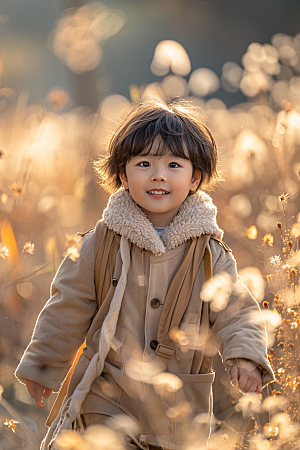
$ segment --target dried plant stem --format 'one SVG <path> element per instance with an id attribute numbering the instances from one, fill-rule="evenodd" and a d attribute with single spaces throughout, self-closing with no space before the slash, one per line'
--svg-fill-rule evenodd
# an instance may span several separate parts
<path id="1" fill-rule="evenodd" d="M 0 286 L 0 290 L 4 291 L 4 290 L 21 283 L 27 280 L 31 277 L 35 275 L 47 267 L 51 265 L 53 265 L 53 261 L 46 263 L 31 273 L 22 277 L 14 282 L 1 288 L 1 283 Z"/>

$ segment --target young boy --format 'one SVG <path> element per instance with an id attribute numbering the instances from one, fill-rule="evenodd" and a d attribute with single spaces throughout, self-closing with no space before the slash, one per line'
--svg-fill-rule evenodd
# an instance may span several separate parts
<path id="1" fill-rule="evenodd" d="M 86 337 L 86 346 L 77 364 L 61 409 L 51 426 L 42 448 L 51 448 L 50 442 L 64 429 L 103 423 L 108 418 L 124 415 L 133 419 L 138 427 L 131 437 L 131 448 L 151 449 L 156 448 L 182 450 L 197 439 L 207 442 L 210 427 L 200 427 L 201 422 L 210 425 L 212 404 L 211 388 L 214 377 L 211 367 L 212 358 L 218 347 L 232 382 L 236 381 L 243 392 L 262 392 L 262 387 L 274 378 L 267 356 L 265 327 L 251 319 L 259 311 L 259 306 L 237 276 L 235 261 L 229 248 L 221 240 L 223 233 L 216 223 L 216 209 L 209 196 L 199 188 L 219 182 L 217 148 L 209 129 L 200 121 L 196 110 L 189 103 L 177 101 L 167 105 L 158 101 L 136 106 L 127 116 L 111 139 L 108 156 L 95 164 L 101 185 L 112 194 L 101 219 L 94 230 L 83 235 L 79 258 L 74 261 L 66 257 L 53 280 L 50 298 L 38 318 L 31 341 L 16 371 L 16 375 L 39 406 L 43 406 L 42 397 L 48 398 L 52 391 L 58 391 L 70 368 L 78 349 Z M 211 269 L 214 276 L 212 280 L 224 283 L 222 302 L 203 294 L 204 282 L 210 278 Z"/>

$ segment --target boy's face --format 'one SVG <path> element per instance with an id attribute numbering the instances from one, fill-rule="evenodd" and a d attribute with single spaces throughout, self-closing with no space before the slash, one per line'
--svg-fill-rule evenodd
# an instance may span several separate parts
<path id="1" fill-rule="evenodd" d="M 177 214 L 180 206 L 186 198 L 189 192 L 197 189 L 202 175 L 197 171 L 193 172 L 193 167 L 191 161 L 177 157 L 170 152 L 160 157 L 152 154 L 155 152 L 155 140 L 151 150 L 147 156 L 137 156 L 131 159 L 126 165 L 126 176 L 120 173 L 120 178 L 125 189 L 128 189 L 134 201 L 140 206 L 154 226 L 161 227 L 165 227 L 169 225 Z M 159 194 L 159 191 L 168 192 L 164 194 Z M 154 191 L 158 193 L 150 193 Z"/>

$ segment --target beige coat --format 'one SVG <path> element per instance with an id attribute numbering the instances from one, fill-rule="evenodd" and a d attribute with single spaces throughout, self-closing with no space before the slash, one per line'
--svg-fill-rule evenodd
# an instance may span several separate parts
<path id="1" fill-rule="evenodd" d="M 111 197 L 102 219 L 108 227 L 132 243 L 126 285 L 116 325 L 116 330 L 106 357 L 102 375 L 95 379 L 81 407 L 82 414 L 95 412 L 114 416 L 124 412 L 138 422 L 137 440 L 145 447 L 150 444 L 181 450 L 192 440 L 208 438 L 212 403 L 211 390 L 214 374 L 202 364 L 207 355 L 213 355 L 218 346 L 225 364 L 237 358 L 246 358 L 256 363 L 261 370 L 264 386 L 274 378 L 267 356 L 265 327 L 251 319 L 253 313 L 259 313 L 259 307 L 237 274 L 235 259 L 216 241 L 211 239 L 209 243 L 212 258 L 213 274 L 227 273 L 232 281 L 227 306 L 218 311 L 218 305 L 203 317 L 203 303 L 199 296 L 204 283 L 204 270 L 202 262 L 196 278 L 189 303 L 181 324 L 179 333 L 175 334 L 175 356 L 169 362 L 165 373 L 165 368 L 152 347 L 157 335 L 157 329 L 163 303 L 172 280 L 181 264 L 188 239 L 205 234 L 211 234 L 220 239 L 223 235 L 216 222 L 216 209 L 208 195 L 200 192 L 186 199 L 173 221 L 165 230 L 161 240 L 146 216 L 125 190 L 121 189 Z M 40 314 L 32 338 L 16 371 L 18 379 L 28 378 L 57 392 L 69 369 L 77 350 L 86 337 L 87 343 L 86 348 L 77 365 L 71 381 L 68 396 L 73 393 L 98 349 L 100 331 L 104 318 L 100 311 L 92 323 L 96 307 L 94 277 L 94 232 L 89 232 L 82 240 L 79 258 L 75 262 L 66 257 L 51 284 L 51 297 Z M 122 269 L 122 261 L 120 251 L 117 256 L 114 277 L 119 280 Z M 205 427 L 199 426 L 204 421 Z"/>

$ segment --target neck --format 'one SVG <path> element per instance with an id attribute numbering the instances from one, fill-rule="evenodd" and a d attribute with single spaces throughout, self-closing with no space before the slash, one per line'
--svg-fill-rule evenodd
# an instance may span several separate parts
<path id="1" fill-rule="evenodd" d="M 174 210 L 169 211 L 162 214 L 160 213 L 154 213 L 147 211 L 146 211 L 142 208 L 141 208 L 144 212 L 151 223 L 156 227 L 160 227 L 164 228 L 168 226 L 173 220 L 177 214 L 179 209 L 178 207 Z"/>

